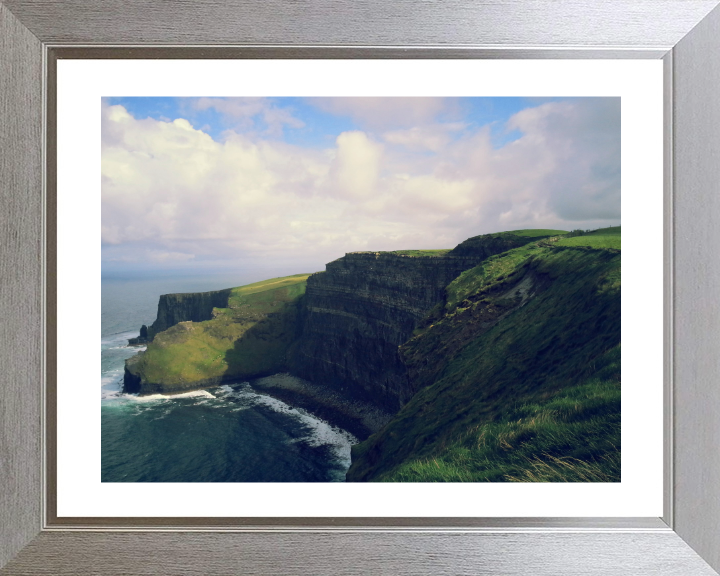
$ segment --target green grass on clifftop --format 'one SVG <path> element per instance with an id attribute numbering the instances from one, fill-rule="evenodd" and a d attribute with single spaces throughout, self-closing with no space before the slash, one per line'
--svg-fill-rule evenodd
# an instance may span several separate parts
<path id="1" fill-rule="evenodd" d="M 409 256 L 420 257 L 431 257 L 442 256 L 448 253 L 451 249 L 439 249 L 435 250 L 405 250 L 391 251 L 392 254 Z"/>
<path id="2" fill-rule="evenodd" d="M 447 287 L 447 301 L 434 309 L 418 327 L 413 338 L 400 348 L 416 393 L 385 428 L 353 448 L 353 463 L 347 475 L 348 481 L 564 481 L 616 482 L 620 480 L 620 251 L 615 249 L 562 246 L 553 238 L 543 239 L 492 257 L 463 274 Z"/>
<path id="3" fill-rule="evenodd" d="M 612 227 L 592 231 L 582 235 L 568 238 L 560 238 L 557 242 L 557 246 L 570 246 L 594 248 L 600 248 L 621 250 L 621 227 Z"/>
<path id="4" fill-rule="evenodd" d="M 526 229 L 522 230 L 518 230 L 506 232 L 503 234 L 510 234 L 521 237 L 529 237 L 533 238 L 553 236 L 566 234 L 567 231 L 551 229 Z"/>
<path id="5" fill-rule="evenodd" d="M 268 374 L 284 370 L 287 347 L 297 337 L 298 323 L 298 304 L 305 290 L 308 273 L 268 280 L 232 289 L 227 308 L 214 308 L 214 319 L 202 322 L 182 322 L 158 334 L 132 365 L 133 372 L 142 377 L 144 381 L 162 385 L 164 391 L 169 392 L 174 388 L 187 389 L 193 382 Z"/>

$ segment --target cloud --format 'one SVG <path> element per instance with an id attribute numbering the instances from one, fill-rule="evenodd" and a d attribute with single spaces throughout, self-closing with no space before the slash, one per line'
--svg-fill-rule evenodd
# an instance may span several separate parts
<path id="1" fill-rule="evenodd" d="M 457 122 L 458 123 L 438 124 L 426 126 L 417 126 L 403 130 L 390 131 L 383 134 L 383 139 L 389 143 L 401 145 L 412 150 L 428 150 L 436 152 L 440 151 L 448 145 L 452 139 L 453 133 L 462 130 L 467 126 L 463 123 Z"/>
<path id="2" fill-rule="evenodd" d="M 309 263 L 315 269 L 349 251 L 452 247 L 469 236 L 490 232 L 526 228 L 591 228 L 620 222 L 620 112 L 618 99 L 574 99 L 527 108 L 511 117 L 504 128 L 519 132 L 519 137 L 499 148 L 493 146 L 489 126 L 470 132 L 466 123 L 431 122 L 376 133 L 359 130 L 341 132 L 329 148 L 304 147 L 231 129 L 220 143 L 182 118 L 166 121 L 135 118 L 121 106 L 102 106 L 102 240 L 108 255 L 166 267 L 188 263 L 278 260 Z M 266 105 L 253 101 L 231 102 L 238 119 Z M 383 109 L 377 100 L 365 107 Z"/>
<path id="3" fill-rule="evenodd" d="M 195 107 L 200 110 L 214 109 L 228 118 L 233 120 L 233 128 L 245 130 L 258 128 L 258 120 L 265 124 L 264 135 L 281 136 L 285 126 L 292 128 L 301 128 L 305 126 L 303 121 L 293 116 L 290 110 L 276 106 L 268 98 L 250 97 L 213 98 L 204 97 L 196 100 Z"/>
<path id="4" fill-rule="evenodd" d="M 523 138 L 511 145 L 508 151 L 522 156 L 526 162 L 534 166 L 539 179 L 548 191 L 548 206 L 559 218 L 569 221 L 580 221 L 590 219 L 620 219 L 620 173 L 621 167 L 620 112 L 620 98 L 585 98 L 569 102 L 555 102 L 524 110 L 514 115 L 508 122 L 508 129 L 518 129 L 524 133 Z"/>
<path id="5" fill-rule="evenodd" d="M 186 261 L 194 259 L 196 255 L 178 252 L 166 252 L 158 250 L 147 250 L 146 252 L 149 260 L 155 262 L 182 261 Z"/>
<path id="6" fill-rule="evenodd" d="M 383 151 L 382 146 L 372 141 L 365 133 L 358 131 L 342 132 L 336 139 L 337 151 L 331 167 L 331 177 L 335 186 L 335 190 L 344 196 L 359 199 L 367 198 L 377 193 L 380 164 Z"/>

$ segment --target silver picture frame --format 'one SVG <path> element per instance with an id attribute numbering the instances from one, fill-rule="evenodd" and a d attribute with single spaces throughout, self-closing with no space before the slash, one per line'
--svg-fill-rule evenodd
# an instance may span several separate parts
<path id="1" fill-rule="evenodd" d="M 319 0 L 315 2 L 230 0 L 194 3 L 132 0 L 0 0 L 0 304 L 3 316 L 0 328 L 0 574 L 358 574 L 713 575 L 720 569 L 720 372 L 720 307 L 716 303 L 720 288 L 720 227 L 713 221 L 720 204 L 720 0 L 591 1 L 456 0 L 448 2 Z M 54 67 L 59 58 L 211 58 L 662 58 L 665 72 L 665 217 L 664 228 L 665 304 L 665 498 L 662 518 L 121 518 L 59 518 L 55 512 L 53 362 L 55 326 Z"/>

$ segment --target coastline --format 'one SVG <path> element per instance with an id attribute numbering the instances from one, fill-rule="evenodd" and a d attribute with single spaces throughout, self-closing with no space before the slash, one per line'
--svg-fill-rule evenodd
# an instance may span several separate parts
<path id="1" fill-rule="evenodd" d="M 250 386 L 257 391 L 278 399 L 294 407 L 299 407 L 313 415 L 326 421 L 333 426 L 338 427 L 351 433 L 361 441 L 383 428 L 394 415 L 368 402 L 346 396 L 326 386 L 311 383 L 288 373 L 279 373 L 249 381 Z"/>

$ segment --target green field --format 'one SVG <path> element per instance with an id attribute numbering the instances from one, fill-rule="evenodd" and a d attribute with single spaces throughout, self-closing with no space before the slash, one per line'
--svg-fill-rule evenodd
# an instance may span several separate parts
<path id="1" fill-rule="evenodd" d="M 525 237 L 544 237 L 551 236 L 562 235 L 567 233 L 567 231 L 550 229 L 525 229 L 523 230 L 508 231 L 507 234 L 511 234 L 516 236 Z"/>
<path id="2" fill-rule="evenodd" d="M 621 250 L 621 227 L 617 227 L 613 227 L 595 230 L 582 235 L 569 238 L 560 238 L 557 242 L 557 246 L 562 246 L 585 247 L 599 249 L 610 249 Z"/>
<path id="3" fill-rule="evenodd" d="M 348 473 L 348 481 L 493 481 L 620 481 L 620 253 L 613 249 L 568 249 L 541 240 L 493 257 L 461 275 L 447 287 L 447 301 L 434 309 L 418 327 L 413 338 L 399 348 L 417 392 L 384 429 L 353 448 L 353 464 Z"/>
<path id="4" fill-rule="evenodd" d="M 232 289 L 227 308 L 213 309 L 214 319 L 202 322 L 182 322 L 158 334 L 133 364 L 133 371 L 142 377 L 144 381 L 162 385 L 166 392 L 193 382 L 219 378 L 240 377 L 268 374 L 283 370 L 288 346 L 297 338 L 298 322 L 298 305 L 305 290 L 308 273 L 281 278 L 276 278 Z"/>
<path id="5" fill-rule="evenodd" d="M 419 257 L 431 257 L 442 256 L 448 253 L 451 249 L 438 249 L 436 250 L 405 250 L 393 251 L 389 253 L 400 255 Z"/>
<path id="6" fill-rule="evenodd" d="M 602 228 L 587 232 L 586 235 L 601 235 L 599 236 L 613 235 L 620 236 L 621 232 L 621 226 L 612 227 Z"/>

